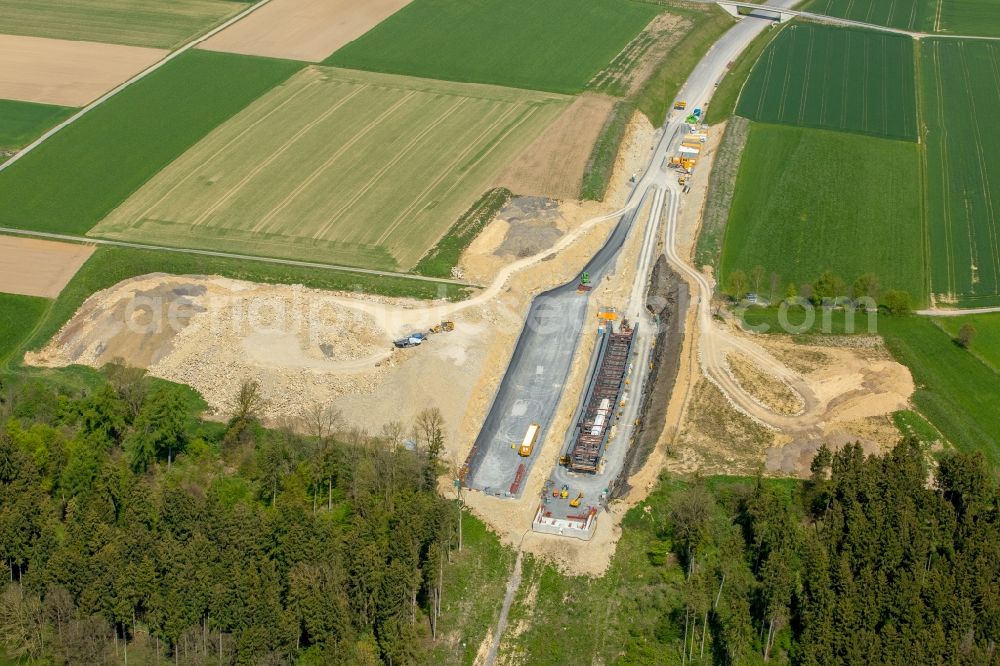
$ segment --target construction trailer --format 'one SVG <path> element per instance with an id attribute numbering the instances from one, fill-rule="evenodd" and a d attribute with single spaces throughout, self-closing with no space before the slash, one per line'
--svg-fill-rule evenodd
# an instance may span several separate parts
<path id="1" fill-rule="evenodd" d="M 568 467 L 571 471 L 596 473 L 607 444 L 628 368 L 635 328 L 629 325 L 627 319 L 622 321 L 616 333 L 610 320 L 602 328 L 603 334 L 598 343 L 601 347 L 597 364 L 597 369 L 587 390 L 586 405 L 575 428 L 574 439 L 568 455 Z"/>

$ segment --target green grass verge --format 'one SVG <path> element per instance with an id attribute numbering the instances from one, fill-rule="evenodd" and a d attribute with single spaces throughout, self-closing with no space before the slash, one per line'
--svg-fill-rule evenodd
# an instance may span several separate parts
<path id="1" fill-rule="evenodd" d="M 0 150 L 8 150 L 20 148 L 28 144 L 50 128 L 70 116 L 76 109 L 66 107 L 10 100 L 0 100 Z"/>
<path id="2" fill-rule="evenodd" d="M 879 330 L 896 359 L 909 367 L 917 386 L 912 400 L 919 410 L 951 443 L 964 450 L 981 451 L 993 467 L 1000 465 L 1000 409 L 1000 375 L 974 355 L 955 344 L 949 335 L 932 321 L 924 317 L 885 318 L 879 320 Z"/>
<path id="3" fill-rule="evenodd" d="M 30 334 L 48 308 L 51 302 L 49 299 L 0 293 L 0 370 L 6 367 L 13 353 Z"/>
<path id="4" fill-rule="evenodd" d="M 192 50 L 118 94 L 60 132 L 0 174 L 0 226 L 78 234 L 85 233 L 150 178 L 231 115 L 302 67 L 302 63 Z"/>
<path id="5" fill-rule="evenodd" d="M 656 7 L 626 0 L 545 0 L 415 0 L 364 35 L 335 52 L 325 63 L 350 68 L 467 82 L 491 83 L 515 87 L 569 93 L 577 92 L 653 19 L 657 12 Z"/>
<path id="6" fill-rule="evenodd" d="M 915 141 L 917 137 L 916 85 L 913 40 L 905 36 L 858 29 L 796 23 L 785 28 L 769 45 L 754 67 L 739 99 L 737 113 L 752 120 L 808 127 L 850 131 L 875 136 Z M 873 152 L 867 149 L 851 161 L 851 166 Z"/>
<path id="7" fill-rule="evenodd" d="M 451 278 L 452 270 L 457 264 L 462 253 L 496 214 L 514 196 L 508 189 L 500 187 L 489 190 L 472 206 L 468 209 L 448 232 L 414 267 L 413 272 L 430 277 Z"/>
<path id="8" fill-rule="evenodd" d="M 637 95 L 634 100 L 639 110 L 644 113 L 656 128 L 663 124 L 681 86 L 711 46 L 730 28 L 734 25 L 732 17 L 719 7 L 711 5 L 708 11 L 700 10 L 682 13 L 693 21 L 693 25 L 685 36 L 671 50 L 665 58 L 661 61 Z M 671 13 L 679 12 L 680 8 L 671 7 Z"/>
<path id="9" fill-rule="evenodd" d="M 892 414 L 893 421 L 901 433 L 905 437 L 913 437 L 921 442 L 931 444 L 941 441 L 942 437 L 936 428 L 932 425 L 920 414 L 911 410 L 900 410 Z"/>
<path id="10" fill-rule="evenodd" d="M 991 314 L 986 314 L 939 318 L 934 321 L 954 338 L 958 337 L 960 329 L 967 324 L 972 325 L 976 331 L 969 349 L 994 370 L 1000 374 L 1000 312 Z"/>
<path id="11" fill-rule="evenodd" d="M 156 272 L 211 275 L 216 274 L 235 279 L 278 284 L 301 284 L 311 288 L 348 291 L 358 291 L 396 297 L 460 299 L 465 293 L 461 287 L 403 278 L 377 276 L 211 257 L 125 248 L 99 247 L 64 289 L 39 322 L 23 345 L 22 349 L 37 349 L 44 345 L 92 294 L 135 276 Z"/>
<path id="12" fill-rule="evenodd" d="M 753 124 L 744 150 L 722 254 L 720 284 L 725 285 L 731 273 L 739 269 L 749 275 L 757 265 L 765 269 L 767 285 L 775 275 L 783 297 L 786 284 L 811 284 L 828 269 L 850 285 L 858 276 L 871 271 L 879 277 L 882 289 L 907 290 L 917 306 L 926 301 L 918 145 L 908 142 L 869 138 L 854 134 L 782 126 Z"/>
<path id="13" fill-rule="evenodd" d="M 715 157 L 709 179 L 709 185 L 696 246 L 695 259 L 698 266 L 710 265 L 717 271 L 725 235 L 725 229 L 730 213 L 743 152 L 749 132 L 750 121 L 738 116 L 731 116 Z"/>
<path id="14" fill-rule="evenodd" d="M 738 312 L 742 328 L 760 333 L 791 334 L 807 336 L 819 335 L 877 334 L 879 323 L 889 315 L 859 311 L 851 313 L 843 309 L 825 309 L 818 307 L 807 308 L 797 305 L 784 307 L 777 306 L 767 307 L 751 307 Z M 768 290 L 765 286 L 761 293 L 766 296 Z"/>
<path id="15" fill-rule="evenodd" d="M 602 201 L 609 185 L 618 152 L 630 119 L 636 107 L 628 101 L 618 101 L 607 119 L 595 144 L 585 170 L 582 183 L 580 198 L 584 200 Z"/>
<path id="16" fill-rule="evenodd" d="M 757 36 L 734 62 L 724 75 L 714 93 L 705 113 L 703 122 L 707 124 L 714 124 L 725 121 L 734 114 L 740 93 L 749 77 L 754 66 L 765 49 L 787 24 L 780 24 L 770 27 Z"/>
<path id="17" fill-rule="evenodd" d="M 515 559 L 514 551 L 502 545 L 496 535 L 489 531 L 483 523 L 468 513 L 463 513 L 463 551 L 453 551 L 442 594 L 442 614 L 437 628 L 442 639 L 437 642 L 428 662 L 441 666 L 448 665 L 473 664 L 479 648 L 487 633 L 494 628 L 499 617 L 500 603 L 504 596 L 506 584 Z"/>

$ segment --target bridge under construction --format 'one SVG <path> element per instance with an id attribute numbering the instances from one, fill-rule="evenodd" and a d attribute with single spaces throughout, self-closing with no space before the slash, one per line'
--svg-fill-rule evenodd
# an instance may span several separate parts
<path id="1" fill-rule="evenodd" d="M 593 473 L 597 472 L 617 413 L 627 370 L 636 327 L 630 326 L 627 320 L 622 321 L 618 331 L 614 330 L 613 320 L 608 320 L 601 328 L 602 336 L 598 343 L 596 369 L 587 390 L 584 406 L 575 425 L 575 437 L 568 454 L 567 466 L 571 471 Z"/>

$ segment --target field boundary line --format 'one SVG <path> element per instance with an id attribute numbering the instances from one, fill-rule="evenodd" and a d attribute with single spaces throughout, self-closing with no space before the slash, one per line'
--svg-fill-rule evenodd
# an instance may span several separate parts
<path id="1" fill-rule="evenodd" d="M 85 115 L 128 87 L 156 71 L 184 53 L 267 4 L 273 0 L 259 0 L 259 1 L 212 29 L 188 42 L 177 49 L 169 53 L 163 58 L 99 97 L 62 122 L 50 129 L 30 144 L 19 151 L 5 162 L 0 165 L 0 172 L 8 168 L 61 130 L 77 121 Z"/>
<path id="2" fill-rule="evenodd" d="M 193 248 L 183 248 L 115 240 L 96 237 L 91 237 L 0 227 L 0 233 L 15 236 L 27 236 L 67 242 L 186 254 L 299 267 L 405 279 L 483 289 L 483 285 L 445 278 L 436 278 L 415 274 L 316 262 L 249 255 Z"/>

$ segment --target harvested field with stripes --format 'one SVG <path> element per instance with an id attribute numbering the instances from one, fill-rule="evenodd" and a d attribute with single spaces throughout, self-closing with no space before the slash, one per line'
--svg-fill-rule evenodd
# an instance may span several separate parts
<path id="1" fill-rule="evenodd" d="M 842 130 L 898 139 L 916 140 L 917 129 L 913 41 L 905 36 L 811 24 L 792 25 L 782 31 L 768 47 L 754 68 L 740 97 L 736 113 L 753 120 L 825 129 Z"/>
<path id="2" fill-rule="evenodd" d="M 926 134 L 927 208 L 931 261 L 931 290 L 937 303 L 953 303 L 970 307 L 1000 305 L 1000 160 L 1000 131 L 1000 44 L 975 40 L 923 40 L 921 44 L 921 84 Z"/>
<path id="3" fill-rule="evenodd" d="M 395 270 L 410 268 L 490 185 L 504 165 L 540 134 L 573 100 L 560 95 L 315 67 L 309 67 L 262 97 L 213 132 L 153 178 L 91 231 L 93 236 Z"/>
<path id="4" fill-rule="evenodd" d="M 0 0 L 0 33 L 162 48 L 175 48 L 247 7 L 247 3 L 235 0 L 118 0 Z"/>

